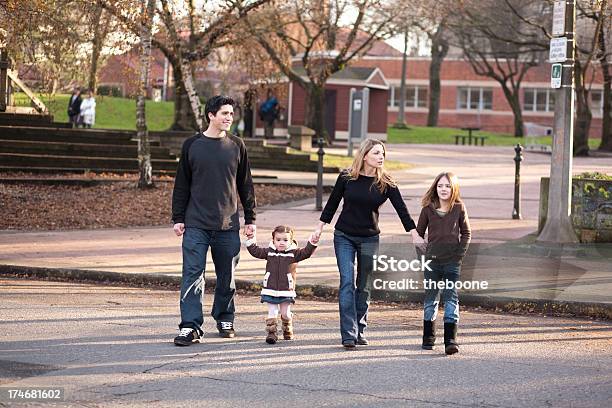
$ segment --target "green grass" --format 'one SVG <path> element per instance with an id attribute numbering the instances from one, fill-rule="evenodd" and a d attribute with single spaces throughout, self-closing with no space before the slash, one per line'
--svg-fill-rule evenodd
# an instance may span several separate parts
<path id="1" fill-rule="evenodd" d="M 454 135 L 467 135 L 467 131 L 451 128 L 410 126 L 409 129 L 404 129 L 388 128 L 388 143 L 438 144 L 454 144 L 455 140 Z M 476 136 L 486 136 L 485 146 L 513 146 L 519 143 L 523 145 L 532 144 L 538 144 L 551 145 L 552 141 L 552 137 L 524 138 L 518 138 L 508 134 L 483 131 L 472 132 Z M 589 139 L 589 145 L 591 149 L 597 149 L 600 143 L 600 139 Z"/>
<path id="2" fill-rule="evenodd" d="M 136 130 L 136 101 L 133 99 L 103 96 L 96 96 L 96 122 L 93 128 Z M 154 131 L 166 130 L 170 127 L 173 121 L 174 111 L 174 106 L 173 102 L 154 102 L 147 99 L 145 107 L 148 129 Z M 40 94 L 39 97 L 48 108 L 53 116 L 55 121 L 60 122 L 68 122 L 67 110 L 67 106 L 70 95 L 63 94 L 59 94 L 50 99 L 48 95 Z M 27 99 L 24 94 L 16 94 L 16 104 L 22 106 L 27 106 Z"/>
<path id="3" fill-rule="evenodd" d="M 352 165 L 353 159 L 352 157 L 345 156 L 325 153 L 324 158 L 324 166 L 335 167 L 342 169 L 348 168 Z M 388 170 L 403 170 L 408 169 L 414 167 L 414 165 L 408 163 L 404 163 L 397 161 L 390 160 L 386 160 L 384 166 Z M 314 152 L 310 157 L 312 161 L 318 161 L 318 155 Z"/>

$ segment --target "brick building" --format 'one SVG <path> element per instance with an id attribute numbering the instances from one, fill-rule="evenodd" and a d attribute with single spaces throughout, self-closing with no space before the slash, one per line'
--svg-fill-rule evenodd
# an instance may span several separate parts
<path id="1" fill-rule="evenodd" d="M 512 134 L 514 130 L 514 116 L 498 82 L 490 78 L 475 74 L 470 64 L 462 59 L 456 51 L 444 60 L 441 69 L 441 91 L 438 127 L 477 127 L 487 130 Z M 554 90 L 550 88 L 550 64 L 545 63 L 529 69 L 522 83 L 520 94 L 525 132 L 543 133 L 547 127 L 552 128 L 554 111 Z M 389 86 L 387 97 L 387 124 L 391 125 L 396 122 L 399 109 L 402 60 L 402 53 L 383 42 L 378 42 L 367 55 L 351 63 L 352 68 L 359 67 L 378 68 Z M 405 123 L 420 126 L 426 125 L 428 110 L 428 94 L 430 57 L 409 57 L 407 65 Z M 592 118 L 590 135 L 595 138 L 600 138 L 603 109 L 602 79 L 599 72 L 594 72 L 590 95 Z M 287 95 L 280 103 L 289 108 L 286 120 L 278 124 L 275 135 L 286 135 L 286 126 L 294 124 L 302 124 L 302 115 L 292 113 L 292 108 L 302 110 L 302 93 L 296 92 L 296 84 L 286 85 L 289 90 L 281 93 Z M 348 98 L 337 98 L 335 107 L 326 109 L 344 116 L 348 110 Z M 328 90 L 334 90 L 342 73 L 337 74 L 330 79 Z M 336 133 L 336 139 L 346 139 L 346 133 L 342 131 Z M 263 129 L 258 121 L 258 134 L 263 134 Z M 293 102 L 289 103 L 288 95 L 292 95 Z"/>
<path id="2" fill-rule="evenodd" d="M 464 61 L 457 52 L 451 52 L 441 66 L 441 95 L 438 127 L 461 127 L 472 126 L 496 132 L 514 133 L 513 115 L 499 84 L 493 79 L 475 74 L 468 62 Z M 342 140 L 347 138 L 348 88 L 362 86 L 367 78 L 355 78 L 355 72 L 362 68 L 378 69 L 378 74 L 383 78 L 386 89 L 386 124 L 392 124 L 396 122 L 399 109 L 402 53 L 384 42 L 376 42 L 366 56 L 352 62 L 350 67 L 358 70 L 336 73 L 328 83 L 329 94 L 336 93 L 335 101 L 328 100 L 327 114 L 334 114 L 335 138 Z M 545 63 L 529 70 L 523 81 L 520 98 L 526 130 L 533 128 L 532 123 L 552 128 L 554 108 L 554 91 L 550 87 L 550 64 Z M 408 124 L 425 125 L 428 111 L 428 81 L 430 59 L 426 57 L 409 57 L 407 66 L 405 119 Z M 135 50 L 122 55 L 110 57 L 105 67 L 101 70 L 99 84 L 119 87 L 125 96 L 135 95 L 138 77 L 138 55 Z M 286 109 L 282 119 L 278 121 L 274 136 L 286 136 L 288 125 L 304 123 L 304 91 L 285 79 L 274 86 L 281 105 Z M 248 79 L 240 72 L 223 74 L 235 78 L 228 82 L 239 86 L 235 89 L 223 90 L 222 69 L 212 64 L 196 69 L 196 82 L 208 80 L 213 88 L 210 92 L 228 92 L 240 100 Z M 593 116 L 590 133 L 592 137 L 600 137 L 603 108 L 602 78 L 597 69 L 591 87 L 591 107 Z M 164 80 L 164 57 L 158 50 L 153 50 L 151 76 L 154 92 L 160 95 Z M 170 66 L 167 72 L 168 99 L 172 99 L 172 72 Z M 263 135 L 263 125 L 256 116 L 256 134 Z M 262 89 L 258 103 L 262 104 L 266 91 Z M 377 97 L 377 104 L 381 104 L 380 93 Z"/>

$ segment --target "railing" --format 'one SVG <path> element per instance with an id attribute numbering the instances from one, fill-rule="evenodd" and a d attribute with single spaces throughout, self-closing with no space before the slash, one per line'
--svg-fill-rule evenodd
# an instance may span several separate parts
<path id="1" fill-rule="evenodd" d="M 44 103 L 24 84 L 18 76 L 16 71 L 11 69 L 11 63 L 6 50 L 0 50 L 0 112 L 24 113 L 31 114 L 48 114 L 48 110 Z M 15 93 L 18 89 L 21 91 L 25 97 L 21 97 L 15 98 Z"/>

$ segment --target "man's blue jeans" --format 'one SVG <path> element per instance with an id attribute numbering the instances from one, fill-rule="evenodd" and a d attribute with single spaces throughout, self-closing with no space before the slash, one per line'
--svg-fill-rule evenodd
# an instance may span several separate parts
<path id="1" fill-rule="evenodd" d="M 367 318 L 370 299 L 371 282 L 373 271 L 373 256 L 378 253 L 379 236 L 365 237 L 353 236 L 335 229 L 334 234 L 334 248 L 340 276 L 339 301 L 340 322 L 342 341 L 352 340 L 356 341 L 359 334 L 363 333 L 367 326 Z M 355 264 L 357 258 L 357 270 L 355 276 Z"/>
<path id="2" fill-rule="evenodd" d="M 202 333 L 203 318 L 202 303 L 204 288 L 204 273 L 208 249 L 210 248 L 215 267 L 216 281 L 214 300 L 211 313 L 212 317 L 218 321 L 234 321 L 235 304 L 234 306 L 235 286 L 234 273 L 239 260 L 240 246 L 239 231 L 216 231 L 187 227 L 184 232 L 182 245 L 183 263 L 180 304 L 181 318 L 180 328 L 192 328 Z"/>
<path id="3" fill-rule="evenodd" d="M 459 304 L 457 291 L 453 284 L 453 289 L 443 289 L 433 288 L 425 289 L 424 310 L 424 320 L 428 321 L 432 321 L 436 319 L 440 300 L 440 291 L 442 300 L 444 303 L 444 323 L 458 323 L 459 319 Z M 432 280 L 436 284 L 443 281 L 446 288 L 446 281 L 455 282 L 459 281 L 461 263 L 455 261 L 443 262 L 438 262 L 434 260 L 429 265 L 432 271 L 424 270 L 424 277 L 426 281 Z"/>

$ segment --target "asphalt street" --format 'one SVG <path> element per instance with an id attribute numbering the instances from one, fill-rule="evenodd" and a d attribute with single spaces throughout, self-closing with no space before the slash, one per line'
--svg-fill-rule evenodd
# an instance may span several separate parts
<path id="1" fill-rule="evenodd" d="M 220 407 L 246 406 L 251 407 L 437 407 L 441 406 L 494 407 L 612 407 L 612 324 L 586 319 L 500 314 L 471 310 L 462 312 L 459 332 L 460 354 L 447 358 L 439 345 L 434 351 L 420 350 L 421 316 L 420 309 L 378 304 L 372 307 L 368 336 L 372 345 L 348 352 L 340 346 L 337 304 L 299 299 L 294 308 L 297 339 L 270 346 L 264 342 L 264 308 L 255 295 L 237 297 L 236 339 L 223 339 L 217 336 L 212 318 L 205 319 L 205 342 L 184 348 L 175 347 L 172 343 L 178 321 L 178 292 L 40 281 L 1 279 L 0 287 L 0 388 L 63 388 L 65 400 L 52 406 L 113 407 L 117 406 Z M 50 406 L 47 402 L 20 404 L 2 397 L 0 406 Z M 209 312 L 211 297 L 207 293 L 205 310 Z"/>

